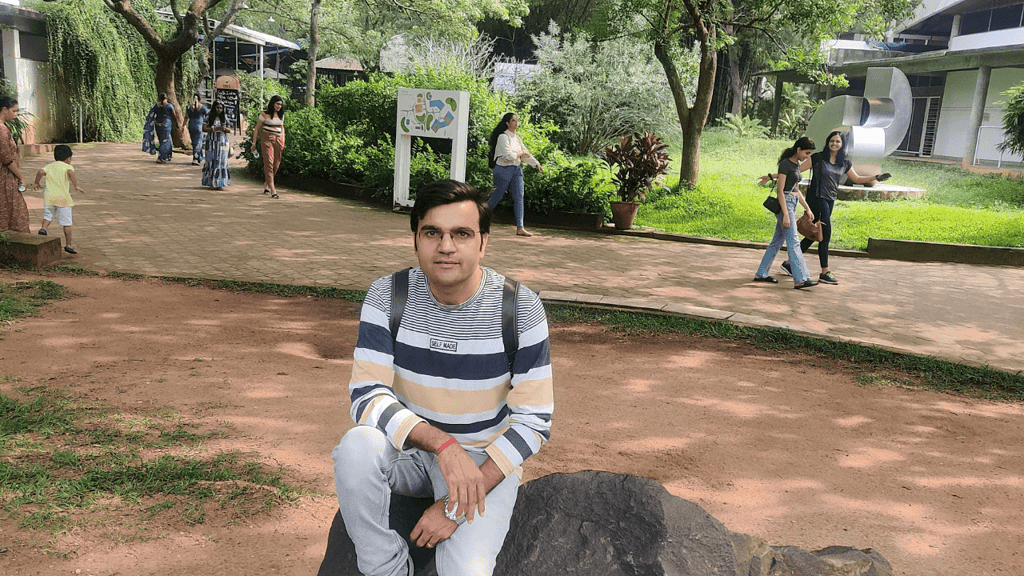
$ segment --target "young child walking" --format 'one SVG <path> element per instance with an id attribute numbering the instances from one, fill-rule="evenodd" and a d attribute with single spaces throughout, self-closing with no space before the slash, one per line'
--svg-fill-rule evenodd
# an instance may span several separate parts
<path id="1" fill-rule="evenodd" d="M 63 228 L 66 240 L 64 250 L 72 255 L 77 253 L 72 240 L 72 208 L 74 204 L 71 194 L 71 185 L 78 193 L 84 193 L 83 189 L 79 186 L 72 165 L 72 149 L 66 145 L 57 145 L 54 150 L 54 161 L 38 171 L 35 179 L 34 188 L 39 190 L 41 181 L 45 177 L 44 206 L 44 212 L 42 224 L 38 233 L 43 236 L 48 235 L 48 228 L 56 215 L 57 221 Z"/>

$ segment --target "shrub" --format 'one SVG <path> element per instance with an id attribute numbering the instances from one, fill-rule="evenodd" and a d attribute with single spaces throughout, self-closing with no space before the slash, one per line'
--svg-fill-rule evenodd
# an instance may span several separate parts
<path id="1" fill-rule="evenodd" d="M 607 179 L 597 158 L 568 158 L 560 152 L 554 152 L 549 156 L 544 172 L 528 171 L 524 178 L 526 193 L 524 201 L 525 209 L 528 213 L 549 214 L 556 211 L 575 212 L 605 213 L 614 188 L 608 185 L 601 186 Z"/>
<path id="2" fill-rule="evenodd" d="M 738 136 L 748 138 L 763 138 L 767 135 L 768 129 L 756 118 L 739 115 L 735 115 L 731 113 L 726 113 L 723 126 Z"/>
<path id="3" fill-rule="evenodd" d="M 1001 94 L 1008 97 L 1003 118 L 1003 129 L 1008 139 L 1000 147 L 1004 150 L 1024 155 L 1024 83 Z"/>
<path id="4" fill-rule="evenodd" d="M 664 72 L 646 49 L 637 40 L 627 37 L 596 43 L 587 35 L 570 35 L 563 37 L 553 22 L 548 33 L 533 37 L 540 70 L 530 79 L 522 83 L 516 96 L 520 108 L 530 107 L 538 120 L 550 122 L 562 128 L 551 137 L 567 153 L 586 155 L 594 153 L 623 135 L 654 130 L 674 119 L 672 101 Z"/>

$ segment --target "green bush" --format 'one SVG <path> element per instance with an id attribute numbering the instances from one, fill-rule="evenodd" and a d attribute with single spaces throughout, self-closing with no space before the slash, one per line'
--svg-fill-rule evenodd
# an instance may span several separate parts
<path id="1" fill-rule="evenodd" d="M 285 175 L 327 178 L 333 172 L 341 150 L 337 133 L 317 108 L 303 108 L 285 115 L 286 150 L 282 157 L 280 173 Z M 262 165 L 262 155 L 257 161 Z"/>
<path id="2" fill-rule="evenodd" d="M 585 157 L 569 158 L 557 150 L 548 157 L 544 173 L 526 169 L 524 179 L 526 192 L 524 204 L 527 213 L 549 214 L 556 211 L 575 212 L 606 213 L 609 200 L 613 198 L 614 186 L 609 183 L 606 172 L 598 159 Z"/>

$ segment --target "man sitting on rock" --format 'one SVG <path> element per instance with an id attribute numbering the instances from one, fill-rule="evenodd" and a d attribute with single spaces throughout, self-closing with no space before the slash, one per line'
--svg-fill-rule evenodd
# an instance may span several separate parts
<path id="1" fill-rule="evenodd" d="M 507 532 L 517 495 L 523 461 L 536 452 L 549 437 L 553 395 L 548 332 L 545 313 L 537 294 L 480 265 L 488 243 L 491 214 L 484 197 L 474 188 L 451 179 L 430 183 L 417 191 L 410 221 L 419 267 L 380 278 L 371 285 L 362 308 L 350 386 L 352 416 L 357 425 L 344 435 L 334 452 L 336 489 L 343 521 L 356 550 L 359 572 L 371 576 L 413 576 L 414 566 L 405 540 L 388 526 L 390 494 L 435 498 L 414 528 L 409 539 L 419 547 L 436 548 L 435 562 L 439 576 L 491 575 Z"/>

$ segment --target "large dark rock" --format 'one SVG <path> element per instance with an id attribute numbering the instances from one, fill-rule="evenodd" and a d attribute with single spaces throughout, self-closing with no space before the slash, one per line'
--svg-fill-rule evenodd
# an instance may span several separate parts
<path id="1" fill-rule="evenodd" d="M 834 546 L 810 553 L 795 547 L 770 547 L 757 538 L 731 532 L 698 505 L 671 495 L 653 480 L 626 475 L 591 471 L 547 476 L 522 485 L 507 537 L 497 561 L 495 576 L 531 575 L 630 576 L 892 576 L 891 566 L 876 551 Z M 319 576 L 359 576 L 353 547 L 339 513 L 334 520 Z M 391 525 L 405 537 L 431 501 L 392 497 Z M 435 576 L 431 552 L 411 546 L 418 576 Z"/>

